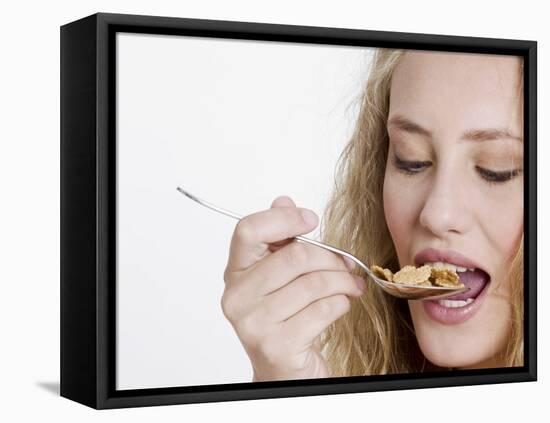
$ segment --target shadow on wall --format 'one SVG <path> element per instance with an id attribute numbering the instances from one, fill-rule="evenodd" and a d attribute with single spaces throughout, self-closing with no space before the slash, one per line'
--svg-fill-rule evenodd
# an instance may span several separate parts
<path id="1" fill-rule="evenodd" d="M 54 382 L 37 382 L 37 386 L 57 396 L 61 395 L 60 394 L 60 383 L 56 381 Z"/>

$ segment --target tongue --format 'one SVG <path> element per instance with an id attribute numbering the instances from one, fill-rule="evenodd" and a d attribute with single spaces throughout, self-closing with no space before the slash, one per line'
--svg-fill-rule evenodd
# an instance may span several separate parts
<path id="1" fill-rule="evenodd" d="M 475 298 L 483 289 L 489 280 L 489 276 L 483 271 L 478 269 L 473 270 L 475 271 L 470 271 L 462 272 L 458 273 L 460 280 L 466 287 L 470 288 L 470 290 L 464 293 L 449 297 L 446 299 L 453 300 L 465 300 L 469 298 Z"/>

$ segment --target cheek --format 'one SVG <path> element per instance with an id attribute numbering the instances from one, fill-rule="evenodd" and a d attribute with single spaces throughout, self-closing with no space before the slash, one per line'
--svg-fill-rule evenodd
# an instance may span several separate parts
<path id="1" fill-rule="evenodd" d="M 523 209 L 516 208 L 516 210 L 512 210 L 508 209 L 506 213 L 502 213 L 499 217 L 499 213 L 492 213 L 487 215 L 488 224 L 485 226 L 492 229 L 491 239 L 498 248 L 501 257 L 503 257 L 506 261 L 510 260 L 517 250 L 517 248 L 523 233 Z"/>
<path id="2" fill-rule="evenodd" d="M 491 263 L 493 272 L 493 293 L 497 296 L 507 299 L 512 292 L 510 279 L 513 261 L 520 247 L 523 234 L 523 213 L 519 211 L 513 211 L 509 210 L 505 215 L 506 218 L 498 217 L 493 213 L 491 221 L 491 225 L 487 224 L 485 228 L 491 228 L 491 233 L 486 236 L 491 240 L 493 254 L 485 259 Z"/>
<path id="3" fill-rule="evenodd" d="M 499 196 L 488 193 L 479 196 L 477 204 L 477 213 L 483 220 L 480 224 L 485 238 L 488 242 L 489 251 L 492 251 L 491 256 L 496 258 L 494 265 L 496 269 L 506 269 L 508 263 L 513 259 L 520 245 L 524 229 L 523 221 L 524 217 L 523 200 L 523 192 L 518 190 L 512 191 L 507 195 L 503 195 Z"/>

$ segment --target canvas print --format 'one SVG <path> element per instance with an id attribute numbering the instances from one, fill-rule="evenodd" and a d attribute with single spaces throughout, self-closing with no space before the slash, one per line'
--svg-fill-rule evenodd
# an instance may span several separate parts
<path id="1" fill-rule="evenodd" d="M 524 111 L 524 58 L 514 55 L 312 44 L 147 34 L 118 33 L 116 43 L 116 260 L 116 386 L 118 390 L 381 375 L 521 367 L 524 363 Z"/>

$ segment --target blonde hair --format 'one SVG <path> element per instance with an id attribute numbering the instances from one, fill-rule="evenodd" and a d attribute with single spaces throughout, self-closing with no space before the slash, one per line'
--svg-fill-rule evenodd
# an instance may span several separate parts
<path id="1" fill-rule="evenodd" d="M 339 158 L 335 173 L 335 184 L 323 216 L 320 230 L 323 241 L 351 252 L 366 263 L 395 269 L 400 267 L 397 256 L 386 222 L 383 207 L 382 190 L 389 143 L 386 126 L 389 109 L 389 97 L 392 74 L 404 50 L 377 49 L 371 62 L 368 79 L 362 93 L 358 119 L 352 136 Z M 319 344 L 331 370 L 331 376 L 371 375 L 427 371 L 441 369 L 426 360 L 417 342 L 407 302 L 387 295 L 375 284 L 367 283 L 366 291 L 360 298 L 351 298 L 351 308 L 348 313 L 333 323 L 323 332 Z M 512 285 L 512 318 L 510 324 L 511 335 L 503 359 L 507 366 L 523 366 L 523 244 L 522 240 L 510 274 Z"/>

